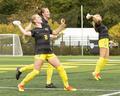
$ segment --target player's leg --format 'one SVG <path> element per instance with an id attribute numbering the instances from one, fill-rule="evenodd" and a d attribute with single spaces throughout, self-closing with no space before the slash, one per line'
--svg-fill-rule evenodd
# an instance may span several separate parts
<path id="1" fill-rule="evenodd" d="M 100 56 L 98 61 L 97 62 L 95 70 L 95 73 L 100 73 L 101 67 L 103 65 L 104 61 L 104 57 L 106 53 L 107 49 L 106 51 L 106 48 L 100 48 Z"/>
<path id="2" fill-rule="evenodd" d="M 100 56 L 96 64 L 96 66 L 94 72 L 92 73 L 94 77 L 96 80 L 100 80 L 101 79 L 100 74 L 100 67 L 103 63 L 104 61 L 104 57 L 106 53 L 105 51 L 107 50 L 104 48 L 104 39 L 101 39 L 101 41 L 100 39 L 98 43 L 99 47 L 99 52 Z"/>
<path id="3" fill-rule="evenodd" d="M 96 66 L 94 72 L 92 73 L 94 77 L 96 80 L 100 80 L 101 78 L 100 74 L 101 66 L 103 65 L 104 61 L 104 56 L 106 52 L 106 49 L 104 48 L 100 48 L 100 56 L 96 64 Z"/>
<path id="4" fill-rule="evenodd" d="M 42 58 L 46 56 L 42 55 L 36 55 L 35 58 L 34 68 L 32 72 L 31 72 L 22 80 L 20 84 L 18 84 L 18 87 L 19 91 L 24 91 L 24 85 L 30 81 L 39 74 L 39 69 L 40 71 L 42 64 L 43 66 L 44 58 Z"/>
<path id="5" fill-rule="evenodd" d="M 50 63 L 51 64 L 56 68 L 60 76 L 61 77 L 66 90 L 69 91 L 76 91 L 76 89 L 70 86 L 68 82 L 68 78 L 66 72 L 64 68 L 60 63 L 59 59 L 55 56 L 54 57 L 54 53 L 52 58 L 52 55 L 49 59 L 48 57 L 48 60 Z"/>
<path id="6" fill-rule="evenodd" d="M 96 65 L 95 72 L 94 70 L 93 75 L 96 80 L 100 80 L 101 78 L 100 73 L 103 68 L 104 68 L 108 61 L 109 55 L 109 49 L 107 48 L 102 49 L 104 48 L 100 48 L 101 52 L 100 50 L 100 54 L 101 54 L 99 59 Z"/>
<path id="7" fill-rule="evenodd" d="M 35 61 L 34 65 L 35 63 L 35 67 L 32 72 L 31 72 L 22 80 L 20 84 L 18 84 L 18 87 L 19 91 L 24 91 L 24 85 L 30 81 L 36 76 L 39 74 L 39 70 L 43 62 L 42 60 L 39 60 Z"/>
<path id="8" fill-rule="evenodd" d="M 47 73 L 47 79 L 46 86 L 44 87 L 49 88 L 56 88 L 56 86 L 51 82 L 52 78 L 53 71 L 54 69 L 52 65 L 50 64 L 48 64 Z M 18 81 L 22 73 L 29 70 L 33 70 L 34 68 L 34 64 L 32 64 L 22 67 L 17 67 L 16 72 L 16 78 Z"/>
<path id="9" fill-rule="evenodd" d="M 49 88 L 56 88 L 56 87 L 52 82 L 52 78 L 54 67 L 50 64 L 48 64 L 47 73 L 47 77 L 46 86 L 44 87 Z"/>
<path id="10" fill-rule="evenodd" d="M 104 41 L 104 48 L 106 48 L 105 54 L 104 57 L 104 61 L 102 65 L 101 66 L 100 70 L 104 68 L 104 66 L 108 63 L 109 55 L 109 39 L 107 37 Z"/>
<path id="11" fill-rule="evenodd" d="M 109 40 L 107 39 L 102 39 L 100 40 L 99 41 L 100 53 L 100 57 L 98 61 L 97 62 L 95 69 L 95 72 L 94 70 L 93 75 L 97 81 L 98 80 L 101 79 L 100 74 L 101 69 L 105 66 L 108 60 L 107 58 L 109 57 Z"/>
<path id="12" fill-rule="evenodd" d="M 104 57 L 104 61 L 100 68 L 100 70 L 102 70 L 108 62 L 109 56 L 109 48 L 106 48 L 106 53 Z"/>
<path id="13" fill-rule="evenodd" d="M 25 71 L 34 69 L 34 64 L 29 64 L 31 65 L 27 65 L 23 67 L 17 67 L 16 72 L 16 78 L 18 81 L 20 77 L 23 71 L 24 73 Z"/>

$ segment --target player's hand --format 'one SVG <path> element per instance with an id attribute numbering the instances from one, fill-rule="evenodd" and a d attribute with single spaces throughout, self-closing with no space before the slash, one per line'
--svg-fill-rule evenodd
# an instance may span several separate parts
<path id="1" fill-rule="evenodd" d="M 86 20 L 87 18 L 88 20 L 92 18 L 93 16 L 94 15 L 90 15 L 89 12 L 86 16 Z"/>
<path id="2" fill-rule="evenodd" d="M 17 20 L 13 21 L 12 23 L 17 26 L 21 25 L 21 22 Z"/>
<path id="3" fill-rule="evenodd" d="M 65 24 L 65 19 L 63 17 L 61 20 L 61 24 Z"/>

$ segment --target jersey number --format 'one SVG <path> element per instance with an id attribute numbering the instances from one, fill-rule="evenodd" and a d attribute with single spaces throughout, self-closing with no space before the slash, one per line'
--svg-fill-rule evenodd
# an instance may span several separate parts
<path id="1" fill-rule="evenodd" d="M 44 35 L 44 39 L 47 40 L 48 40 L 48 36 L 46 35 Z"/>

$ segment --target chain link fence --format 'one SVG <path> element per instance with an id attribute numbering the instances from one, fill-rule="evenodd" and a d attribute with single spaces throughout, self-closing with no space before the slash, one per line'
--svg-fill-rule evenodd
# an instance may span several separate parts
<path id="1" fill-rule="evenodd" d="M 76 37 L 72 37 L 71 36 L 67 37 L 64 37 L 60 39 L 52 44 L 52 47 L 54 51 L 57 55 L 83 55 L 81 54 L 86 55 L 98 55 L 99 53 L 98 40 L 95 38 L 94 37 L 91 39 L 88 37 L 81 39 Z M 110 47 L 110 55 L 120 55 L 120 44 L 117 42 L 110 41 L 109 45 Z"/>
<path id="2" fill-rule="evenodd" d="M 94 38 L 85 37 L 82 39 L 77 37 L 73 37 L 69 36 L 70 37 L 64 37 L 57 39 L 59 40 L 53 41 L 51 42 L 51 46 L 53 50 L 56 55 L 82 55 L 82 51 L 83 53 L 83 55 L 99 55 L 98 41 L 97 38 L 92 37 Z M 34 44 L 33 40 L 29 41 L 28 43 L 22 44 L 23 51 L 24 55 L 33 55 L 34 53 Z M 110 45 L 109 43 L 110 49 L 110 55 L 120 55 L 120 43 L 116 42 L 110 41 Z"/>

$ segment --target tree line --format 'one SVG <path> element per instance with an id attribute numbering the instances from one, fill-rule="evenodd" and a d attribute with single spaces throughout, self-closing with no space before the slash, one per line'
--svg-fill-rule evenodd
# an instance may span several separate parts
<path id="1" fill-rule="evenodd" d="M 60 19 L 63 18 L 66 20 L 67 26 L 68 27 L 75 27 L 80 28 L 81 26 L 81 5 L 83 5 L 83 11 L 84 27 L 92 27 L 90 23 L 86 19 L 86 15 L 87 13 L 94 14 L 98 13 L 102 15 L 103 19 L 103 23 L 107 26 L 108 26 L 111 38 L 112 39 L 119 43 L 120 46 L 120 8 L 120 0 L 0 0 L 0 23 L 3 25 L 0 25 L 0 33 L 4 33 L 4 31 L 9 33 L 11 32 L 12 33 L 16 32 L 16 34 L 20 34 L 19 30 L 11 25 L 10 25 L 12 21 L 17 19 L 22 21 L 22 23 L 28 23 L 30 19 L 30 18 L 36 11 L 38 7 L 47 7 L 50 9 L 51 13 L 50 26 L 51 24 L 53 28 L 56 28 L 58 26 L 58 22 L 60 22 Z M 10 32 L 8 32 L 9 30 Z"/>
<path id="2" fill-rule="evenodd" d="M 84 27 L 90 27 L 90 25 L 85 18 L 86 14 L 89 13 L 93 14 L 98 13 L 102 15 L 104 19 L 103 20 L 105 24 L 109 27 L 110 27 L 118 23 L 119 23 L 120 19 L 120 1 L 118 0 L 0 0 L 0 23 L 8 23 L 15 19 L 19 19 L 23 21 L 23 22 L 27 22 L 32 14 L 34 14 L 34 13 L 37 8 L 38 7 L 47 6 L 50 10 L 52 14 L 51 13 L 51 18 L 54 20 L 58 20 L 61 18 L 65 18 L 67 22 L 68 27 L 80 27 L 81 25 L 81 5 L 83 5 L 84 19 Z"/>

